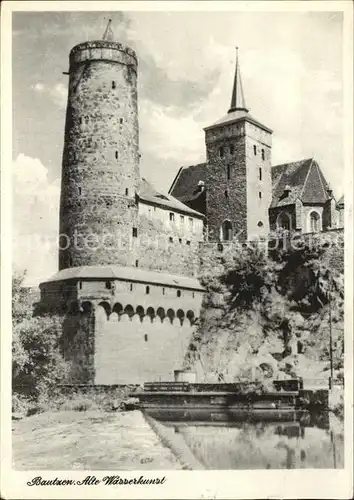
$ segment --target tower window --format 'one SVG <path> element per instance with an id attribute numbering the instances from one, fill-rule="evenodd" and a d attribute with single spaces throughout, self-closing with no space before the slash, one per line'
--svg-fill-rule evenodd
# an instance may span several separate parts
<path id="1" fill-rule="evenodd" d="M 138 231 L 136 227 L 133 227 L 132 233 L 133 237 L 137 237 L 138 233 Z"/>
<path id="2" fill-rule="evenodd" d="M 80 280 L 79 284 L 79 288 L 81 291 L 82 287 L 82 283 Z"/>
<path id="3" fill-rule="evenodd" d="M 118 151 L 115 151 L 115 158 L 118 159 Z"/>
<path id="4" fill-rule="evenodd" d="M 123 118 L 120 118 L 120 124 L 123 124 Z"/>
<path id="5" fill-rule="evenodd" d="M 112 89 L 115 89 L 116 87 L 116 82 L 114 81 L 112 81 Z"/>
<path id="6" fill-rule="evenodd" d="M 257 148 L 255 144 L 253 147 L 254 155 L 257 155 Z"/>
<path id="7" fill-rule="evenodd" d="M 80 186 L 78 189 L 78 192 L 80 196 L 82 194 L 82 190 Z"/>
<path id="8" fill-rule="evenodd" d="M 221 147 L 219 149 L 219 155 L 221 159 L 224 155 L 224 149 L 225 148 Z"/>
<path id="9" fill-rule="evenodd" d="M 135 266 L 138 267 L 139 266 L 139 262 L 137 259 L 135 262 Z"/>
<path id="10" fill-rule="evenodd" d="M 105 288 L 110 290 L 111 288 L 112 290 L 112 285 L 111 281 L 106 281 L 105 284 Z"/>
<path id="11" fill-rule="evenodd" d="M 229 165 L 227 168 L 227 179 L 230 180 L 231 178 L 231 168 Z"/>
<path id="12" fill-rule="evenodd" d="M 263 227 L 263 222 L 261 221 L 260 220 L 257 224 L 258 227 Z"/>
<path id="13" fill-rule="evenodd" d="M 190 240 L 187 240 L 186 243 L 186 245 L 190 246 L 191 243 Z"/>
<path id="14" fill-rule="evenodd" d="M 131 282 L 130 287 L 130 291 L 133 291 L 133 285 Z"/>
<path id="15" fill-rule="evenodd" d="M 192 297 L 195 298 L 195 292 L 192 292 Z"/>
<path id="16" fill-rule="evenodd" d="M 259 191 L 258 196 L 259 194 L 259 199 L 263 198 L 262 197 L 262 192 Z"/>
<path id="17" fill-rule="evenodd" d="M 144 338 L 145 342 L 149 341 L 148 340 L 148 335 L 146 334 L 145 333 Z"/>
<path id="18" fill-rule="evenodd" d="M 262 168 L 259 168 L 259 180 L 262 180 Z"/>
<path id="19" fill-rule="evenodd" d="M 170 212 L 169 215 L 169 219 L 170 221 L 174 221 L 175 219 L 175 214 L 172 212 Z"/>
<path id="20" fill-rule="evenodd" d="M 229 197 L 228 190 L 225 190 L 224 194 L 226 199 L 227 198 Z"/>
<path id="21" fill-rule="evenodd" d="M 177 297 L 181 297 L 181 291 L 179 290 L 177 290 Z"/>
<path id="22" fill-rule="evenodd" d="M 146 286 L 146 294 L 149 294 L 150 292 L 150 287 L 148 286 Z"/>
<path id="23" fill-rule="evenodd" d="M 128 196 L 129 192 L 128 188 L 126 188 L 125 191 L 125 195 Z"/>
<path id="24" fill-rule="evenodd" d="M 263 148 L 261 151 L 262 160 L 266 159 L 265 158 L 265 151 Z"/>
<path id="25" fill-rule="evenodd" d="M 162 294 L 165 295 L 165 289 L 163 286 L 162 290 Z"/>
<path id="26" fill-rule="evenodd" d="M 235 145 L 231 144 L 229 150 L 231 155 L 235 154 L 234 153 L 234 146 Z"/>

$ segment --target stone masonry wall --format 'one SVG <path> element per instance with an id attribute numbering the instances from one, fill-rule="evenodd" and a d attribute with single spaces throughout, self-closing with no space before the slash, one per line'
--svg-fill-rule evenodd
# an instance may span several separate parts
<path id="1" fill-rule="evenodd" d="M 133 264 L 134 256 L 127 252 L 128 239 L 137 220 L 137 206 L 135 195 L 139 180 L 139 156 L 137 100 L 137 64 L 135 55 L 132 51 L 113 42 L 93 42 L 93 48 L 89 42 L 73 48 L 70 58 L 70 74 L 63 159 L 60 216 L 60 240 L 59 265 L 60 269 L 73 266 L 114 263 Z"/>
<path id="2" fill-rule="evenodd" d="M 209 239 L 214 241 L 219 239 L 221 225 L 225 220 L 229 220 L 232 224 L 234 237 L 238 232 L 242 231 L 241 239 L 247 237 L 247 203 L 246 180 L 245 147 L 245 137 L 240 134 L 232 136 L 232 132 L 223 134 L 222 132 L 214 137 L 210 135 L 214 131 L 208 131 L 206 137 L 207 156 L 208 160 L 206 168 L 207 172 L 206 183 L 207 187 L 206 200 L 206 209 Z M 228 166 L 230 169 L 230 179 L 228 179 L 227 172 Z M 219 156 L 222 149 L 223 157 Z"/>
<path id="3" fill-rule="evenodd" d="M 245 158 L 247 170 L 247 235 L 248 239 L 261 238 L 267 238 L 269 233 L 269 225 L 268 208 L 271 202 L 272 196 L 271 165 L 271 134 L 256 125 L 246 122 L 245 125 L 246 134 L 245 153 Z"/>

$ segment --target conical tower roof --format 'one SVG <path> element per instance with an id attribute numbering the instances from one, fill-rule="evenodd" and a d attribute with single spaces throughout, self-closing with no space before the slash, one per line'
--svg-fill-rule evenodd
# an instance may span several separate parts
<path id="1" fill-rule="evenodd" d="M 236 61 L 234 79 L 232 93 L 230 108 L 227 113 L 231 113 L 235 111 L 243 111 L 248 112 L 245 102 L 244 94 L 243 90 L 241 74 L 239 63 L 238 47 L 236 47 Z"/>

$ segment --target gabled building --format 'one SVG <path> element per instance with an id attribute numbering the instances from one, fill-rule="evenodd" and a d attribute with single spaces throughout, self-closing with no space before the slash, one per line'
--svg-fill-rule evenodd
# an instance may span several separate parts
<path id="1" fill-rule="evenodd" d="M 169 191 L 170 194 L 191 208 L 205 215 L 206 233 L 209 240 L 230 240 L 236 237 L 240 239 L 267 238 L 270 231 L 282 229 L 306 233 L 323 231 L 343 226 L 343 217 L 344 203 L 336 204 L 333 192 L 314 158 L 279 165 L 271 166 L 271 146 L 272 130 L 267 127 L 251 116 L 245 102 L 238 56 L 236 55 L 236 66 L 230 108 L 227 114 L 215 123 L 205 128 L 206 162 L 181 168 L 177 174 Z"/>

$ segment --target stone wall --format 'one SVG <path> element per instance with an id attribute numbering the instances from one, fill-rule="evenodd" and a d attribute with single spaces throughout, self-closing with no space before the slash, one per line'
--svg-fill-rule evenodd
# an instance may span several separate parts
<path id="1" fill-rule="evenodd" d="M 227 220 L 231 222 L 233 230 L 233 236 L 241 232 L 240 238 L 244 240 L 247 236 L 247 206 L 245 148 L 245 136 L 239 135 L 232 136 L 230 131 L 230 134 L 221 134 L 211 141 L 206 135 L 207 156 L 208 160 L 206 167 L 206 184 L 207 188 L 206 195 L 206 210 L 208 229 L 208 235 L 210 240 L 218 240 L 220 236 L 220 228 L 223 222 Z M 228 180 L 228 170 L 229 168 L 230 174 Z"/>
<path id="2" fill-rule="evenodd" d="M 88 42 L 74 47 L 70 56 L 70 70 L 63 159 L 60 216 L 60 238 L 59 265 L 60 269 L 74 266 L 112 263 L 133 265 L 135 256 L 127 251 L 128 239 L 137 220 L 137 205 L 135 196 L 139 181 L 139 155 L 137 99 L 137 62 L 133 51 L 113 42 Z"/>
<path id="3" fill-rule="evenodd" d="M 210 240 L 217 240 L 220 236 L 220 228 L 224 220 L 230 221 L 233 228 L 233 236 L 237 236 L 241 241 L 248 238 L 267 237 L 269 230 L 268 209 L 271 199 L 271 133 L 245 120 L 229 124 L 224 124 L 206 130 L 207 163 L 206 168 L 207 172 L 206 183 L 207 188 L 206 197 L 206 213 Z"/>
<path id="4" fill-rule="evenodd" d="M 251 123 L 245 122 L 245 129 L 246 136 L 245 147 L 245 157 L 247 172 L 247 235 L 248 239 L 259 238 L 267 238 L 269 233 L 269 223 L 268 210 L 272 197 L 271 164 L 271 134 L 259 127 Z"/>
<path id="5" fill-rule="evenodd" d="M 63 354 L 66 361 L 70 362 L 71 368 L 69 382 L 77 384 L 87 384 L 94 383 L 95 377 L 94 354 L 95 356 L 95 317 L 91 305 L 86 303 L 84 307 L 83 311 L 73 310 L 69 312 L 66 316 L 63 327 Z"/>

